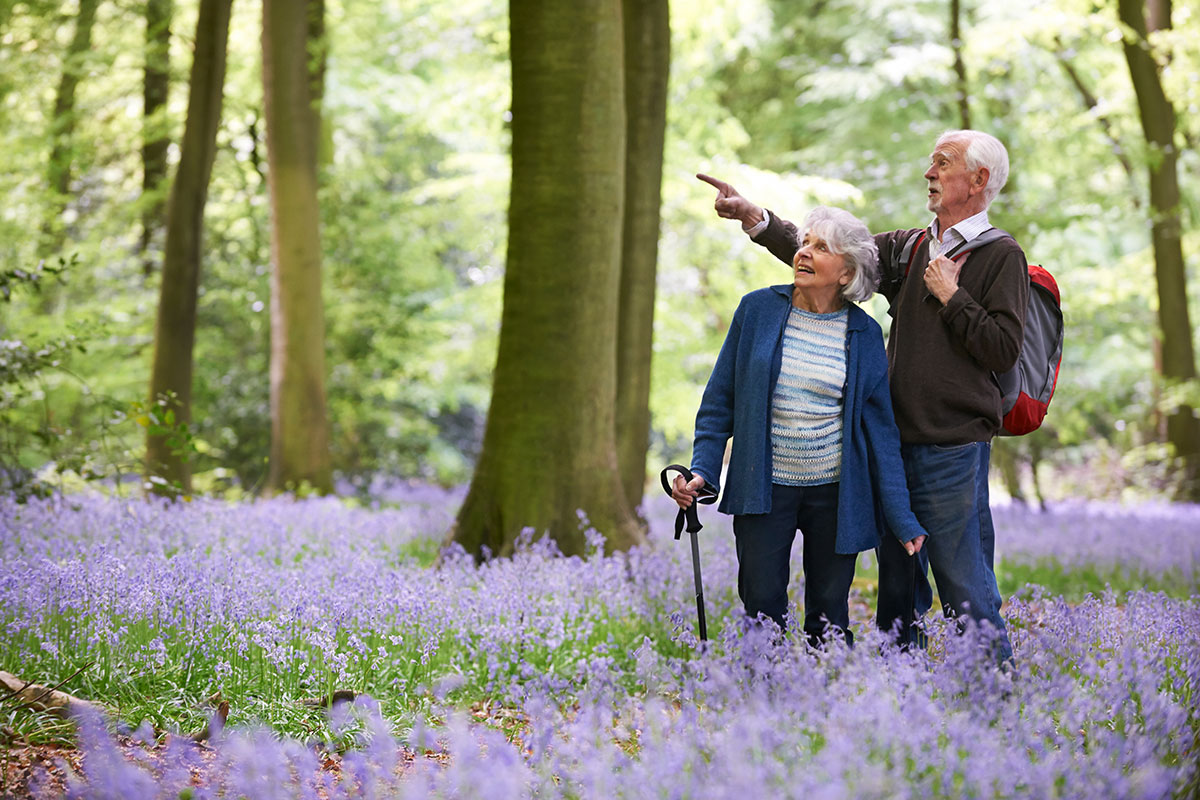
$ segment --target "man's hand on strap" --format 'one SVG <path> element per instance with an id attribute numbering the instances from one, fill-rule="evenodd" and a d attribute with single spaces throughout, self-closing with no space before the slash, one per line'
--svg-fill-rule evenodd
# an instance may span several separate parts
<path id="1" fill-rule="evenodd" d="M 943 305 L 947 304 L 958 288 L 958 282 L 964 257 L 953 259 L 940 255 L 930 261 L 923 274 L 923 279 L 926 287 Z"/>

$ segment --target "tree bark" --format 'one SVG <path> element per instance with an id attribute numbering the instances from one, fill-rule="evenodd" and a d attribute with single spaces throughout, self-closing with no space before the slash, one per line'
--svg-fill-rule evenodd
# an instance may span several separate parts
<path id="1" fill-rule="evenodd" d="M 961 31 L 961 0 L 950 0 L 950 37 L 954 58 L 954 67 L 956 78 L 956 96 L 960 119 L 961 128 L 966 130 L 971 128 L 967 77 L 963 53 L 963 43 Z"/>
<path id="2" fill-rule="evenodd" d="M 328 58 L 328 38 L 326 34 L 325 0 L 309 0 L 308 16 L 309 24 L 310 83 L 314 106 L 319 112 L 317 129 L 315 133 L 317 137 L 316 144 L 318 173 L 332 164 L 334 151 L 333 136 L 333 127 L 326 111 L 323 107 L 323 99 Z"/>
<path id="3" fill-rule="evenodd" d="M 152 409 L 163 394 L 172 394 L 177 423 L 190 423 L 193 359 L 198 291 L 202 257 L 203 218 L 212 168 L 216 152 L 216 136 L 220 121 L 232 0 L 201 0 L 196 30 L 195 49 L 190 78 L 188 110 L 180 152 L 180 160 L 170 194 L 162 278 L 155 334 L 155 346 L 148 402 Z M 145 470 L 148 479 L 159 478 L 166 482 L 151 481 L 155 491 L 191 490 L 191 473 L 188 461 L 179 454 L 164 435 L 151 433 L 147 437 Z"/>
<path id="4" fill-rule="evenodd" d="M 507 555 L 524 527 L 549 534 L 566 554 L 584 553 L 588 547 L 578 511 L 618 549 L 644 540 L 620 483 L 615 440 L 616 348 L 625 170 L 625 113 L 620 0 L 579 0 L 573 4 L 510 0 L 510 31 L 512 70 L 512 175 L 504 304 L 492 398 L 480 458 L 452 536 L 471 553 Z"/>
<path id="5" fill-rule="evenodd" d="M 1186 271 L 1181 239 L 1181 206 L 1177 170 L 1178 150 L 1175 143 L 1176 117 L 1174 108 L 1166 96 L 1148 38 L 1145 1 L 1141 0 L 1119 0 L 1119 19 L 1128 29 L 1122 42 L 1138 104 L 1142 126 L 1149 153 L 1149 193 L 1160 325 L 1162 332 L 1162 375 L 1169 384 L 1191 381 L 1197 377 L 1187 298 Z M 1192 407 L 1183 405 L 1168 416 L 1167 438 L 1185 468 L 1183 498 L 1195 501 L 1200 500 L 1200 423 Z M 1169 17 L 1163 20 L 1161 10 L 1157 16 L 1159 25 L 1169 28 Z"/>
<path id="6" fill-rule="evenodd" d="M 264 0 L 262 42 L 269 195 L 272 215 L 271 238 L 272 267 L 271 344 L 270 380 L 272 425 L 268 487 L 269 491 L 288 491 L 307 486 L 320 492 L 332 491 L 328 422 L 326 413 L 324 331 L 319 223 L 317 149 L 320 128 L 319 91 L 315 89 L 317 71 L 324 60 L 311 58 L 324 44 L 312 42 L 311 31 L 321 29 L 315 18 L 320 1 Z"/>
<path id="7" fill-rule="evenodd" d="M 166 108 L 169 92 L 169 67 L 170 25 L 173 11 L 172 0 L 146 0 L 145 61 L 143 95 L 143 188 L 142 231 L 139 243 L 144 275 L 148 277 L 154 273 L 155 261 L 151 253 L 151 246 L 157 233 L 163 226 L 166 204 L 162 189 L 167 173 L 167 156 L 169 144 L 166 120 Z"/>
<path id="8" fill-rule="evenodd" d="M 62 217 L 67 205 L 72 177 L 73 141 L 76 119 L 76 92 L 84 70 L 84 65 L 91 52 L 91 39 L 99 0 L 80 0 L 73 36 L 63 63 L 63 70 L 56 93 L 49 134 L 51 149 L 47 166 L 47 182 L 50 193 L 50 202 L 42 229 L 40 252 L 41 258 L 49 258 L 61 251 L 65 238 Z"/>
<path id="9" fill-rule="evenodd" d="M 656 279 L 670 47 L 668 0 L 624 0 L 624 77 L 626 118 L 625 199 L 622 246 L 617 365 L 616 429 L 619 466 L 625 493 L 630 503 L 637 504 L 643 499 L 650 426 L 649 406 Z"/>

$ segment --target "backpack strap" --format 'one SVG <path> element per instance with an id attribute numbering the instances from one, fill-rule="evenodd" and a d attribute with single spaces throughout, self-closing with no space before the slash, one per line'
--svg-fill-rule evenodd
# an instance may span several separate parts
<path id="1" fill-rule="evenodd" d="M 966 254 L 974 250 L 996 241 L 1006 238 L 1014 238 L 1004 230 L 993 227 L 985 231 L 975 238 L 952 249 L 944 254 L 949 258 L 953 259 Z"/>
<path id="2" fill-rule="evenodd" d="M 903 265 L 903 276 L 906 277 L 910 271 L 917 251 L 927 237 L 927 231 L 922 229 L 908 239 L 896 257 L 897 261 L 897 265 Z"/>
<path id="3" fill-rule="evenodd" d="M 900 248 L 892 250 L 892 261 L 887 266 L 887 271 L 881 282 L 880 291 L 886 293 L 897 291 L 911 270 L 917 253 L 928 236 L 928 231 L 923 228 L 910 235 Z M 1004 238 L 1012 238 L 1010 234 L 1001 229 L 993 227 L 988 229 L 972 240 L 962 244 L 944 253 L 948 258 L 961 259 L 974 250 Z"/>
<path id="4" fill-rule="evenodd" d="M 881 281 L 878 290 L 882 294 L 892 296 L 896 294 L 911 268 L 916 253 L 928 233 L 924 230 L 918 230 L 910 234 L 905 242 L 898 248 L 892 248 L 890 262 L 880 264 L 881 274 Z"/>

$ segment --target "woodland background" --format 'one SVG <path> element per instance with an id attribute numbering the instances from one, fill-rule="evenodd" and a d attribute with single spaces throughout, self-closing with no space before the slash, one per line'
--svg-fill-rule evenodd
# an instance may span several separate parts
<path id="1" fill-rule="evenodd" d="M 1001 137 L 1011 153 L 1013 175 L 990 215 L 1059 280 L 1068 333 L 1058 392 L 1042 431 L 996 445 L 996 482 L 1033 501 L 1067 498 L 1198 497 L 1194 325 L 1200 184 L 1200 17 L 1192 3 L 1120 1 L 711 0 L 692 5 L 655 2 L 499 2 L 158 0 L 0 1 L 0 477 L 16 495 L 73 487 L 81 480 L 168 494 L 334 490 L 368 497 L 391 478 L 472 485 L 458 523 L 479 530 L 467 547 L 503 550 L 522 525 L 556 528 L 579 508 L 607 533 L 624 526 L 659 465 L 687 459 L 697 401 L 740 295 L 788 279 L 788 271 L 712 211 L 713 191 L 693 177 L 698 170 L 725 178 L 754 200 L 795 220 L 818 202 L 850 208 L 876 230 L 925 225 L 923 172 L 933 139 L 946 128 L 977 127 Z M 623 321 L 652 314 L 653 326 L 632 334 Z M 642 347 L 650 360 L 638 367 L 619 360 Z M 634 269 L 646 290 L 618 291 Z"/>

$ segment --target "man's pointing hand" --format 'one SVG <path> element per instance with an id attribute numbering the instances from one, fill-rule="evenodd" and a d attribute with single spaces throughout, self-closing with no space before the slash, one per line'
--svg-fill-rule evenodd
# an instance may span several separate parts
<path id="1" fill-rule="evenodd" d="M 718 215 L 723 218 L 737 220 L 741 222 L 744 229 L 748 229 L 761 222 L 765 218 L 762 208 L 752 203 L 744 197 L 731 185 L 721 180 L 705 174 L 696 174 L 698 179 L 716 188 L 718 192 L 714 207 Z"/>

